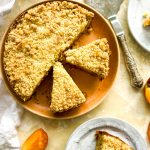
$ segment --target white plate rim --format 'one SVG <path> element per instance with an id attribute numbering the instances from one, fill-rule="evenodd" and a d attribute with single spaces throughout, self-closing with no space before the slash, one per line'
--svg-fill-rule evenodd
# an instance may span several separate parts
<path id="1" fill-rule="evenodd" d="M 71 144 L 74 140 L 75 139 L 74 137 L 84 126 L 84 128 L 88 128 L 88 124 L 89 126 L 90 124 L 98 121 L 100 122 L 104 121 L 108 123 L 109 123 L 109 127 L 111 123 L 112 127 L 116 127 L 116 126 L 118 123 L 121 124 L 121 128 L 123 127 L 127 129 L 128 127 L 128 130 L 134 132 L 133 136 L 135 133 L 136 135 L 138 140 L 137 143 L 135 139 L 134 143 L 135 141 L 134 145 L 135 143 L 137 148 L 136 150 L 148 150 L 147 145 L 143 138 L 135 127 L 134 127 L 127 122 L 126 121 L 115 118 L 109 117 L 100 117 L 92 119 L 91 119 L 85 122 L 76 128 L 72 134 L 71 135 L 67 142 L 65 150 L 70 150 L 69 148 Z M 125 130 L 121 130 L 123 131 L 133 139 L 133 137 L 130 132 L 125 132 Z M 90 130 L 93 128 L 88 129 Z M 107 126 L 107 125 L 108 124 L 104 125 Z M 114 123 L 115 121 L 115 125 Z M 95 126 L 94 128 L 96 128 Z M 119 130 L 119 127 L 118 128 Z"/>
<path id="2" fill-rule="evenodd" d="M 144 44 L 140 41 L 138 39 L 134 34 L 132 31 L 131 23 L 130 18 L 131 20 L 130 13 L 131 8 L 129 8 L 133 6 L 132 5 L 133 1 L 136 1 L 134 0 L 129 0 L 128 2 L 127 15 L 127 19 L 130 32 L 131 33 L 133 37 L 136 41 L 142 48 L 148 52 L 150 52 L 150 51 L 149 47 L 148 49 L 146 45 L 145 47 L 145 44 Z"/>

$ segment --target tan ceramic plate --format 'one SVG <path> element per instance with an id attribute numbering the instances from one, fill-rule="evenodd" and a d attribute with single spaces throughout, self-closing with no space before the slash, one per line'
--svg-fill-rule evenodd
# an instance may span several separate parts
<path id="1" fill-rule="evenodd" d="M 12 95 L 15 97 L 16 101 L 20 103 L 23 107 L 32 112 L 38 115 L 49 118 L 58 119 L 67 119 L 76 117 L 84 114 L 88 112 L 93 109 L 102 102 L 102 100 L 106 95 L 110 89 L 115 80 L 118 68 L 119 62 L 119 48 L 117 40 L 115 35 L 111 27 L 107 21 L 103 16 L 93 9 L 86 5 L 78 2 L 71 2 L 76 3 L 85 8 L 93 12 L 94 12 L 95 16 L 92 22 L 93 31 L 89 34 L 83 34 L 77 41 L 80 46 L 83 45 L 87 44 L 92 41 L 97 39 L 100 38 L 106 37 L 108 40 L 112 54 L 110 60 L 110 71 L 108 77 L 102 81 L 98 81 L 100 80 L 98 78 L 91 75 L 72 66 L 66 65 L 65 66 L 67 70 L 74 80 L 75 82 L 81 90 L 82 92 L 86 93 L 87 98 L 87 102 L 81 105 L 79 108 L 73 109 L 64 113 L 57 114 L 53 114 L 49 109 L 50 101 L 50 93 L 52 85 L 52 70 L 37 89 L 31 100 L 30 100 L 26 102 L 21 102 L 20 98 L 16 95 L 14 91 L 11 87 L 4 70 L 3 63 L 3 55 L 5 48 L 4 49 L 4 44 L 11 26 L 16 23 L 17 18 L 18 18 L 27 11 L 28 10 L 26 10 L 19 15 L 13 22 L 9 27 L 5 34 L 3 38 L 1 50 L 1 66 L 3 78 L 5 82 L 7 87 Z M 46 2 L 41 2 L 29 8 L 29 9 L 35 6 Z"/>

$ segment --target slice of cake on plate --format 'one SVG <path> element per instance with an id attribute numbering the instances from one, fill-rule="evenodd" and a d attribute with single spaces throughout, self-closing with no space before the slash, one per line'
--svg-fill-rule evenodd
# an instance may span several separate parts
<path id="1" fill-rule="evenodd" d="M 63 1 L 57 1 L 53 2 L 46 2 L 30 9 L 19 18 L 17 20 L 14 25 L 11 26 L 8 36 L 5 43 L 4 58 L 4 68 L 7 75 L 9 81 L 12 87 L 18 96 L 24 101 L 28 100 L 32 95 L 36 88 L 41 82 L 55 62 L 57 61 L 60 55 L 66 48 L 70 47 L 73 43 L 79 36 L 83 32 L 84 32 L 89 25 L 94 15 L 93 13 L 83 8 L 78 5 L 71 2 Z"/>
<path id="2" fill-rule="evenodd" d="M 78 107 L 78 106 L 86 101 L 86 99 L 82 92 L 81 91 L 70 76 L 67 72 L 63 66 L 60 62 L 56 62 L 53 68 L 53 85 L 51 97 L 51 101 L 50 110 L 54 112 L 61 112 L 66 111 L 73 108 Z"/>
<path id="3" fill-rule="evenodd" d="M 107 77 L 109 70 L 109 60 L 110 52 L 108 43 L 107 39 L 103 38 L 104 39 L 99 39 L 90 43 L 87 45 L 80 47 L 76 49 L 71 49 L 66 51 L 64 54 L 66 58 L 66 62 L 67 62 L 80 68 L 83 69 L 88 72 L 96 75 L 101 79 L 103 79 Z"/>
<path id="4" fill-rule="evenodd" d="M 150 13 L 148 12 L 143 15 L 144 19 L 143 26 L 145 27 L 150 26 Z"/>
<path id="5" fill-rule="evenodd" d="M 120 139 L 119 138 L 112 135 L 104 131 L 96 131 L 96 149 L 94 150 L 133 150 L 132 148 Z"/>

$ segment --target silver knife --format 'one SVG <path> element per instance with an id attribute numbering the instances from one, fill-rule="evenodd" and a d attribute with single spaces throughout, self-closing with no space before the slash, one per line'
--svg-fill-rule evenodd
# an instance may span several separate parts
<path id="1" fill-rule="evenodd" d="M 106 18 L 109 20 L 115 32 L 117 37 L 120 42 L 121 43 L 124 54 L 126 65 L 129 72 L 129 73 L 131 80 L 131 84 L 133 87 L 140 88 L 143 86 L 143 80 L 137 68 L 137 66 L 133 57 L 129 49 L 126 41 L 125 34 L 119 21 L 116 14 L 117 14 L 120 8 L 121 3 L 122 5 L 123 0 L 85 0 L 85 4 L 86 3 L 97 10 L 98 11 Z"/>

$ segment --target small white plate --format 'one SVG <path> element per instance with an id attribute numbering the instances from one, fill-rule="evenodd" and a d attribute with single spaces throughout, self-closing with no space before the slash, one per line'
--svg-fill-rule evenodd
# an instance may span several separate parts
<path id="1" fill-rule="evenodd" d="M 143 25 L 143 16 L 145 12 L 150 12 L 150 0 L 129 0 L 128 9 L 128 22 L 130 30 L 132 34 L 135 39 L 143 48 L 149 52 L 150 52 L 150 27 L 148 27 L 144 28 Z"/>
<path id="2" fill-rule="evenodd" d="M 111 118 L 95 118 L 97 119 L 93 119 L 86 122 L 81 125 L 74 131 L 69 140 L 66 147 L 66 150 L 95 150 L 96 140 L 95 141 L 95 136 L 96 130 L 100 130 L 105 131 L 113 135 L 118 137 L 126 143 L 130 145 L 134 150 L 148 150 L 145 142 L 144 141 L 144 140 L 135 128 L 131 126 L 127 123 L 123 121 L 117 119 Z"/>

